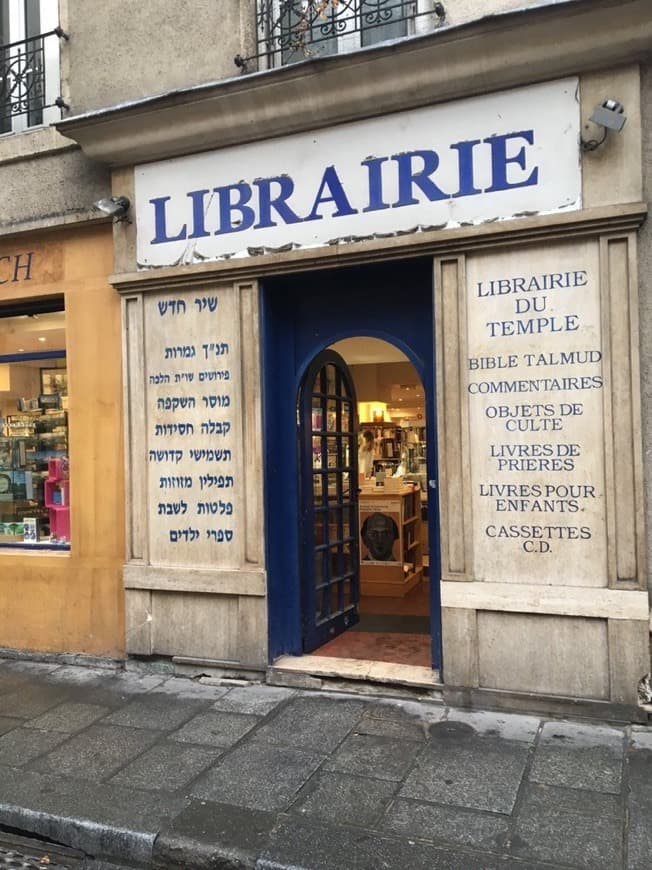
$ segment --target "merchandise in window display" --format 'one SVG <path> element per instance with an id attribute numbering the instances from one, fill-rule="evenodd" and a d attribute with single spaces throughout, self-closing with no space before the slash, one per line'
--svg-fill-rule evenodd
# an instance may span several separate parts
<path id="1" fill-rule="evenodd" d="M 0 442 L 0 544 L 51 544 L 68 547 L 70 539 L 68 480 L 68 439 L 67 414 L 64 410 L 40 408 L 5 417 Z M 51 473 L 56 467 L 56 477 Z"/>

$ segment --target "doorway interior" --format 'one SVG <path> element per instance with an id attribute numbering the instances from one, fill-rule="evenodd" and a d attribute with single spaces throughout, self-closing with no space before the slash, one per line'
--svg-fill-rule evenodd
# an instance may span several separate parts
<path id="1" fill-rule="evenodd" d="M 402 351 L 387 341 L 367 336 L 357 336 L 338 341 L 329 347 L 343 359 L 350 373 L 357 402 L 357 440 L 359 450 L 372 442 L 370 475 L 359 478 L 358 494 L 359 578 L 358 621 L 312 651 L 312 655 L 348 659 L 386 662 L 394 664 L 431 668 L 430 585 L 427 476 L 427 434 L 424 387 L 414 366 Z"/>
<path id="2" fill-rule="evenodd" d="M 441 626 L 439 588 L 438 511 L 433 482 L 437 477 L 431 259 L 359 266 L 268 279 L 262 287 L 263 386 L 270 665 L 285 656 L 310 658 L 314 661 L 361 660 L 439 670 L 441 666 Z M 301 480 L 302 446 L 301 425 L 311 427 L 305 405 L 302 424 L 301 398 L 307 375 L 317 393 L 312 366 L 322 354 L 334 351 L 343 359 L 359 398 L 354 403 L 356 422 L 351 442 L 356 461 L 335 460 L 343 477 L 335 507 L 347 511 L 346 476 L 350 474 L 356 529 L 340 527 L 335 542 L 344 552 L 348 535 L 359 549 L 355 563 L 361 569 L 351 587 L 358 611 L 354 619 L 341 620 L 331 638 L 305 643 L 316 615 L 313 592 L 322 580 L 311 568 L 320 542 L 306 531 L 306 510 L 311 511 Z M 381 496 L 410 502 L 409 515 L 395 515 L 391 559 L 370 553 L 371 521 L 362 531 L 369 513 L 392 515 L 392 504 L 358 515 L 358 504 Z M 360 483 L 357 471 L 358 434 L 369 429 L 374 433 L 374 478 Z M 332 434 L 323 421 L 303 441 L 308 456 L 313 435 L 326 446 Z M 325 562 L 329 582 L 340 579 L 331 563 Z M 324 465 L 318 471 L 325 482 L 336 470 Z M 311 400 L 327 402 L 336 397 L 325 395 Z M 303 477 L 317 479 L 310 467 Z M 338 553 L 339 565 L 347 561 Z"/>

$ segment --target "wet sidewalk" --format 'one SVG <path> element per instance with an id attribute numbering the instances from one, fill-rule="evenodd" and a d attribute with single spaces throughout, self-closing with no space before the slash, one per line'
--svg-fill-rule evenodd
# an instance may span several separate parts
<path id="1" fill-rule="evenodd" d="M 232 686 L 140 673 L 0 660 L 0 825 L 55 841 L 98 860 L 157 868 L 304 868 L 308 870 L 491 870 L 495 868 L 584 868 L 588 870 L 648 870 L 652 853 L 652 729 L 544 719 L 534 716 L 462 711 L 430 701 L 404 701 L 291 690 L 268 686 Z"/>

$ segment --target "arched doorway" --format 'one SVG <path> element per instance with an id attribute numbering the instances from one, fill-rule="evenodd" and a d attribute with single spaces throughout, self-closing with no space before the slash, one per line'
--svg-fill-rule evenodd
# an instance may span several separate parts
<path id="1" fill-rule="evenodd" d="M 435 487 L 437 476 L 435 433 L 432 267 L 431 260 L 418 260 L 270 279 L 262 288 L 266 522 L 270 655 L 272 660 L 283 654 L 302 655 L 304 633 L 301 578 L 302 548 L 300 517 L 303 507 L 300 482 L 299 432 L 301 423 L 297 400 L 307 372 L 319 354 L 346 339 L 364 337 L 381 339 L 400 351 L 414 367 L 423 390 L 423 409 L 426 436 L 425 497 L 428 507 L 428 535 L 430 543 L 430 590 L 429 594 L 431 663 L 434 668 L 441 668 L 438 524 L 438 512 Z"/>

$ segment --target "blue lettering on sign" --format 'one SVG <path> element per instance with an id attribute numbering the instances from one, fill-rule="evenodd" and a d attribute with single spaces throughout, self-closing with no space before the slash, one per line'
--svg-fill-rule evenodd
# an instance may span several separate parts
<path id="1" fill-rule="evenodd" d="M 444 189 L 442 180 L 437 178 L 441 155 L 433 149 L 423 149 L 385 156 L 367 158 L 359 164 L 364 171 L 364 200 L 356 204 L 347 190 L 335 165 L 328 165 L 316 182 L 310 210 L 302 215 L 291 201 L 296 192 L 295 180 L 289 175 L 273 176 L 187 192 L 190 203 L 187 223 L 168 226 L 168 205 L 172 196 L 161 196 L 150 199 L 154 215 L 154 245 L 272 227 L 321 220 L 327 215 L 336 218 L 394 208 L 408 207 L 426 201 L 433 202 L 539 185 L 539 167 L 529 165 L 528 158 L 535 141 L 533 129 L 452 143 L 448 148 L 457 158 L 457 175 L 454 189 Z M 475 165 L 479 152 L 488 150 L 491 169 L 491 184 L 483 189 L 475 185 Z M 399 198 L 388 203 L 384 189 L 389 187 L 390 176 Z"/>
<path id="2" fill-rule="evenodd" d="M 230 542 L 233 540 L 233 530 L 229 529 L 207 529 L 207 537 L 217 543 Z"/>
<path id="3" fill-rule="evenodd" d="M 173 315 L 185 313 L 186 309 L 186 302 L 182 299 L 178 299 L 174 300 L 158 300 L 158 309 L 160 316 L 164 316 L 169 313 Z"/>

